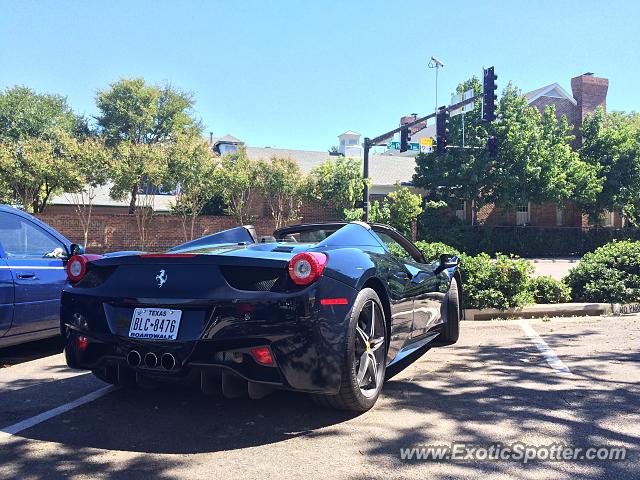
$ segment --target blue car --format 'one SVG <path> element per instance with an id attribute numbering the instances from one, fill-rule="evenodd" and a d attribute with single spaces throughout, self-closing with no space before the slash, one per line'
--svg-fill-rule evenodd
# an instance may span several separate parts
<path id="1" fill-rule="evenodd" d="M 60 334 L 60 303 L 61 291 L 68 282 L 64 264 L 71 254 L 82 252 L 82 247 L 72 243 L 60 233 L 31 215 L 14 208 L 0 205 L 0 347 L 4 347 Z"/>

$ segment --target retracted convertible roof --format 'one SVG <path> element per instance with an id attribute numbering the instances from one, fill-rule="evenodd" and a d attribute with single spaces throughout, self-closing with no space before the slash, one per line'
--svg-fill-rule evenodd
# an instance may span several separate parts
<path id="1" fill-rule="evenodd" d="M 226 230 L 202 237 L 171 248 L 167 251 L 171 252 L 196 247 L 212 246 L 216 245 L 245 244 L 250 244 L 257 243 L 257 235 L 255 227 L 252 225 L 246 225 Z"/>

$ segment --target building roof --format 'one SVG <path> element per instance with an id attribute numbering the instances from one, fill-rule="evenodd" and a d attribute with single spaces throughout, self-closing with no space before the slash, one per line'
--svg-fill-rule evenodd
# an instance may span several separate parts
<path id="1" fill-rule="evenodd" d="M 358 132 L 353 131 L 349 130 L 337 136 L 340 137 L 346 135 L 355 135 L 359 136 L 362 135 Z"/>
<path id="2" fill-rule="evenodd" d="M 411 182 L 415 169 L 415 159 L 411 157 L 372 154 L 369 158 L 369 175 L 373 186 L 393 186 L 396 182 L 405 183 Z M 269 159 L 273 157 L 289 158 L 298 164 L 302 171 L 306 174 L 314 167 L 333 157 L 325 151 L 313 151 L 260 147 L 246 147 L 248 158 L 255 160 L 260 159 Z"/>
<path id="3" fill-rule="evenodd" d="M 544 96 L 548 97 L 557 98 L 564 98 L 570 101 L 572 104 L 577 105 L 577 101 L 565 90 L 557 83 L 554 83 L 549 85 L 539 88 L 529 92 L 525 93 L 528 103 L 531 103 L 537 99 Z"/>
<path id="4" fill-rule="evenodd" d="M 212 144 L 214 145 L 218 143 L 235 143 L 240 144 L 244 143 L 239 139 L 229 134 L 227 134 L 222 137 L 213 137 L 212 140 Z"/>
<path id="5" fill-rule="evenodd" d="M 93 206 L 124 207 L 128 207 L 130 202 L 130 195 L 128 195 L 122 200 L 116 200 L 110 197 L 109 192 L 112 185 L 108 184 L 96 188 L 95 193 L 95 197 L 93 201 Z M 154 211 L 159 212 L 170 212 L 172 204 L 175 204 L 176 199 L 175 195 L 154 195 Z M 74 205 L 72 194 L 64 193 L 53 197 L 47 203 L 51 205 Z M 145 204 L 144 199 L 147 195 L 143 194 L 137 196 L 142 198 L 138 205 Z"/>

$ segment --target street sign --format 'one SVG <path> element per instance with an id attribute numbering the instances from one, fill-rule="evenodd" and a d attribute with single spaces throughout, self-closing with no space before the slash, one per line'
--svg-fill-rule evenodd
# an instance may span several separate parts
<path id="1" fill-rule="evenodd" d="M 389 142 L 387 145 L 387 149 L 390 150 L 400 150 L 400 142 L 392 141 L 394 142 Z M 415 143 L 411 142 L 412 143 L 408 143 L 408 151 L 418 151 L 420 150 L 419 143 Z"/>
<path id="2" fill-rule="evenodd" d="M 433 138 L 429 137 L 424 137 L 419 139 L 420 149 L 420 153 L 431 153 L 433 150 Z"/>
<path id="3" fill-rule="evenodd" d="M 473 97 L 475 92 L 471 89 L 461 94 L 451 94 L 451 105 L 453 105 L 469 99 Z M 471 102 L 458 108 L 450 111 L 450 117 L 469 112 L 473 110 L 475 102 Z"/>

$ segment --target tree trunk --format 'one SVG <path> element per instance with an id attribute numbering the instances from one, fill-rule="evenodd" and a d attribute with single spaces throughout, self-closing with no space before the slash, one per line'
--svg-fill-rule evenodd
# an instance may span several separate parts
<path id="1" fill-rule="evenodd" d="M 131 192 L 131 197 L 128 214 L 133 214 L 134 212 L 135 214 L 138 189 L 138 185 L 137 183 L 132 187 Z"/>

